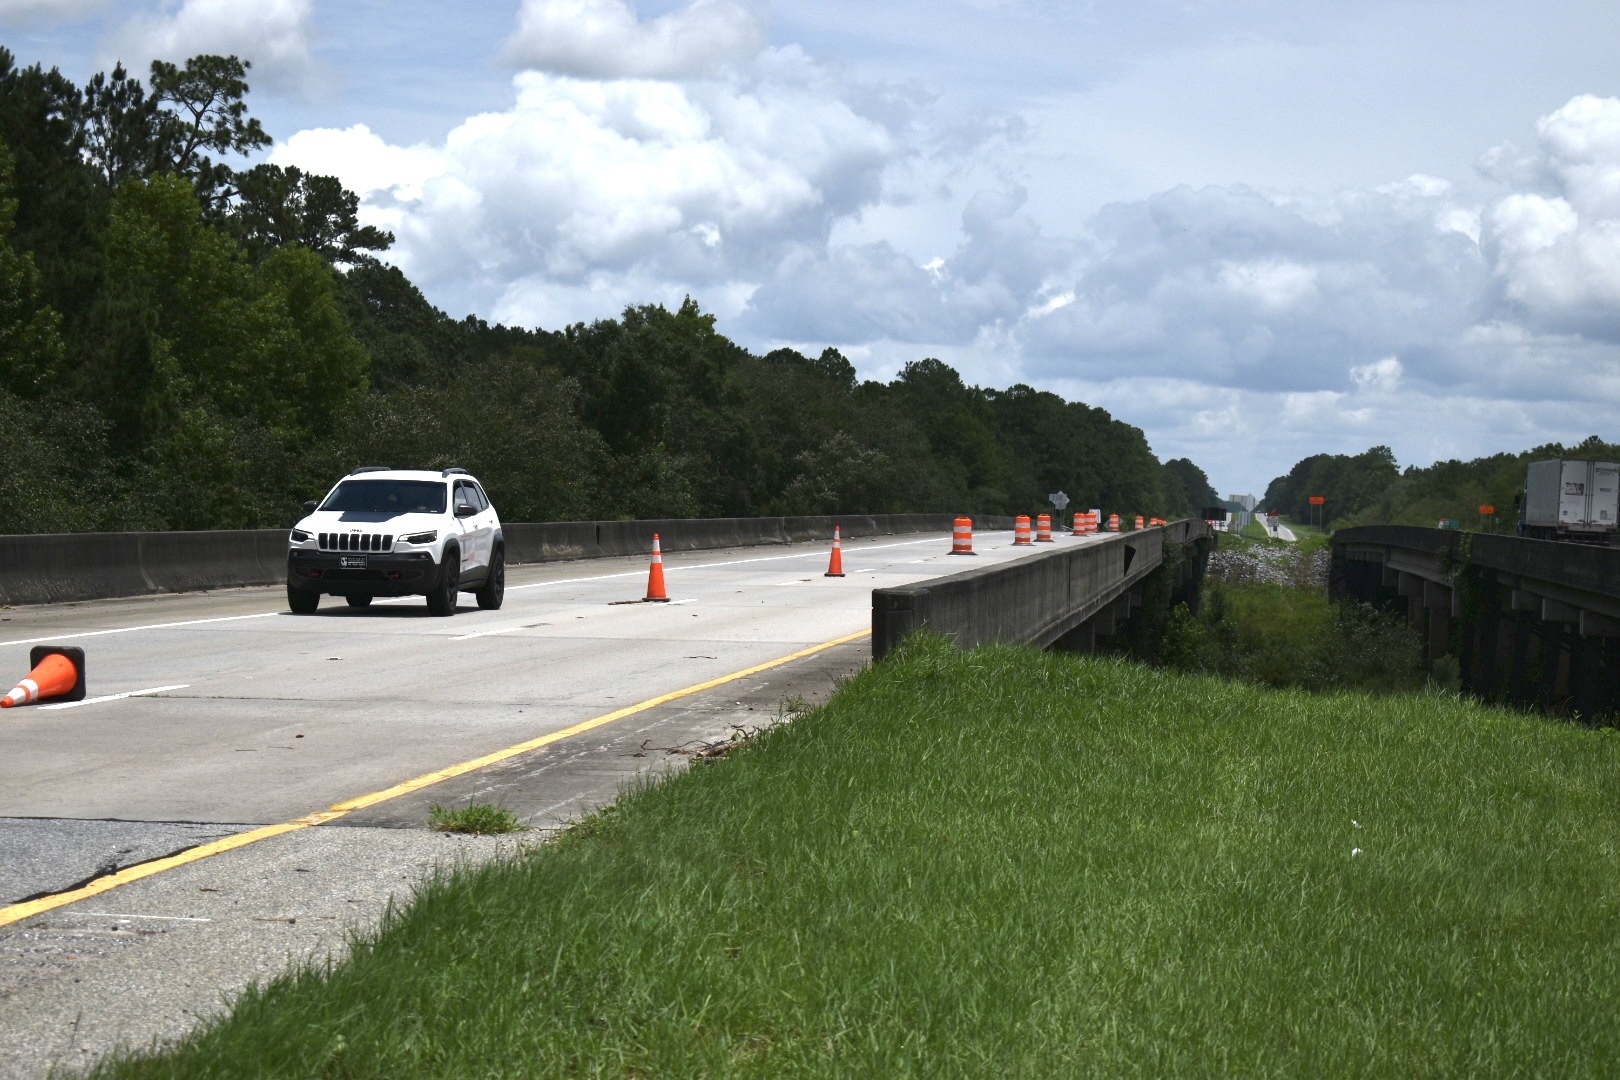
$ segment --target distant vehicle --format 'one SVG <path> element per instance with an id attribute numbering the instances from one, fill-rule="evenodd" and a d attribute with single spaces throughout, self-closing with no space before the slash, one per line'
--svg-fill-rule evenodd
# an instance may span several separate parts
<path id="1" fill-rule="evenodd" d="M 305 515 L 289 533 L 287 591 L 289 609 L 298 614 L 314 614 L 323 594 L 342 596 L 351 608 L 365 608 L 378 596 L 424 595 L 430 614 L 447 617 L 455 612 L 459 592 L 473 592 L 481 609 L 498 609 L 504 600 L 504 540 L 499 517 L 477 480 L 460 467 L 433 471 L 364 466 L 341 479 L 320 503 L 305 502 Z"/>
<path id="2" fill-rule="evenodd" d="M 1615 541 L 1620 520 L 1620 464 L 1595 460 L 1559 458 L 1529 463 L 1525 488 L 1520 504 L 1519 535 L 1531 538 L 1609 544 Z"/>

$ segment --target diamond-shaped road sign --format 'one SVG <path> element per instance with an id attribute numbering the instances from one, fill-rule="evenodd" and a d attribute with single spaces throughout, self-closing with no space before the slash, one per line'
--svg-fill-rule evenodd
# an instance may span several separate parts
<path id="1" fill-rule="evenodd" d="M 1048 499 L 1060 512 L 1069 504 L 1070 500 L 1066 493 L 1060 490 L 1060 491 L 1049 494 Z"/>

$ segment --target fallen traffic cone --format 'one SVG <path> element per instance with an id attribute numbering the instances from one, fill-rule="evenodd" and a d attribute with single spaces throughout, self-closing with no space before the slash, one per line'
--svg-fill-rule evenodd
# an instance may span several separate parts
<path id="1" fill-rule="evenodd" d="M 85 697 L 84 652 L 80 647 L 38 646 L 31 650 L 30 661 L 31 671 L 10 693 L 0 700 L 0 708 L 9 708 L 48 698 L 62 698 L 69 701 L 81 700 Z"/>
<path id="2" fill-rule="evenodd" d="M 841 528 L 835 525 L 835 533 L 828 571 L 823 575 L 830 577 L 845 577 L 842 567 L 841 550 Z"/>
<path id="3" fill-rule="evenodd" d="M 659 534 L 655 533 L 653 537 L 653 545 L 647 593 L 643 600 L 657 602 L 668 602 L 669 598 L 666 591 L 663 569 Z"/>

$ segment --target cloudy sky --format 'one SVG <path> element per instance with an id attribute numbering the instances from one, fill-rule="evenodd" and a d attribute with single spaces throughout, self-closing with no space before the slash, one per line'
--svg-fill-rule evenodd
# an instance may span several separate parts
<path id="1" fill-rule="evenodd" d="M 365 218 L 397 234 L 390 257 L 447 312 L 549 329 L 691 294 L 731 338 L 753 349 L 839 347 L 867 378 L 890 379 L 904 363 L 933 355 L 988 388 L 1023 382 L 1099 406 L 1143 430 L 1160 458 L 1192 457 L 1222 493 L 1258 492 L 1305 455 L 1389 445 L 1403 466 L 1620 432 L 1620 6 L 1609 0 L 1172 0 L 467 0 L 0 0 L 0 42 L 81 82 L 99 69 L 220 51 L 252 60 L 250 108 L 277 140 L 271 159 L 336 176 L 363 196 Z"/>

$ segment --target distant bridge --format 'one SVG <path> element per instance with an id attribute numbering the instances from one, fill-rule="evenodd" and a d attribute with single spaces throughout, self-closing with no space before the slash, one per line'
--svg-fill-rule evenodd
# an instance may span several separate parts
<path id="1" fill-rule="evenodd" d="M 1401 611 L 1421 633 L 1430 662 L 1448 654 L 1457 659 L 1464 689 L 1487 701 L 1576 713 L 1587 720 L 1620 715 L 1620 549 L 1410 526 L 1369 526 L 1338 530 L 1332 537 L 1331 598 L 1352 598 Z"/>

